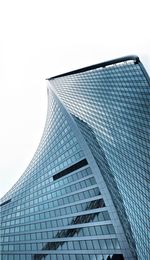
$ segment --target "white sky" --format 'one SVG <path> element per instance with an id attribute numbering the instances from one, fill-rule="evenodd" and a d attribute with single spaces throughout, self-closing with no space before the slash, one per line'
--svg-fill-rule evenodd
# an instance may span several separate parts
<path id="1" fill-rule="evenodd" d="M 45 78 L 75 69 L 126 55 L 134 54 L 138 55 L 150 74 L 150 39 L 149 24 L 150 26 L 149 4 L 148 0 L 86 0 L 63 1 L 53 0 L 41 1 L 35 0 L 2 0 L 0 6 L 0 124 L 0 174 L 1 178 L 0 183 L 0 197 L 4 195 L 18 179 L 22 174 L 30 161 L 37 147 L 41 137 L 45 123 L 47 106 L 47 95 Z"/>

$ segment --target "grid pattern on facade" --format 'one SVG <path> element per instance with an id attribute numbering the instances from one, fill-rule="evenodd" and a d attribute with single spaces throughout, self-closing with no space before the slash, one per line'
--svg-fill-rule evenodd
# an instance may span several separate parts
<path id="1" fill-rule="evenodd" d="M 95 179 L 94 175 L 85 158 L 84 153 L 66 117 L 52 92 L 49 96 L 49 102 L 47 119 L 43 135 L 39 146 L 31 162 L 23 175 L 12 189 L 2 198 L 1 215 L 1 224 L 2 246 L 1 244 L 2 259 L 12 260 L 21 259 L 29 260 L 32 259 L 68 259 L 71 257 L 75 259 L 80 259 L 84 258 L 84 250 L 88 251 L 92 258 L 96 258 L 101 259 L 111 257 L 115 254 L 121 254 L 120 245 L 100 191 Z M 87 162 L 77 169 L 75 168 L 70 173 L 55 179 L 53 176 L 81 161 Z M 94 254 L 98 248 L 100 253 Z"/>
<path id="2" fill-rule="evenodd" d="M 109 176 L 109 172 L 111 172 L 123 201 L 123 204 L 130 223 L 136 246 L 139 259 L 149 259 L 148 230 L 149 222 L 148 218 L 149 214 L 149 191 L 148 187 L 149 173 L 149 122 L 150 82 L 147 77 L 140 62 L 135 63 L 131 61 L 120 64 L 103 68 L 99 68 L 71 75 L 50 80 L 51 84 L 65 105 L 74 116 L 77 117 L 85 123 L 90 126 L 96 138 L 97 142 L 102 149 L 107 160 L 109 171 L 104 162 L 99 160 L 99 150 L 94 143 L 90 147 L 94 156 L 101 168 L 105 181 L 112 196 L 115 205 L 117 198 L 117 192 L 111 192 L 115 190 L 113 184 L 110 180 Z M 81 125 L 78 120 L 78 125 L 90 146 L 91 142 L 87 137 L 85 133 L 86 129 L 82 129 Z M 118 214 L 121 213 L 117 207 Z M 126 224 L 123 229 L 127 229 Z"/>

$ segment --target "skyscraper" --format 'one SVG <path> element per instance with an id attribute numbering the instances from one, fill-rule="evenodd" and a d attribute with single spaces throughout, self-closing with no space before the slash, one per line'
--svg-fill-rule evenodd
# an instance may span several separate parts
<path id="1" fill-rule="evenodd" d="M 24 260 L 36 259 L 57 260 L 76 260 L 141 259 L 149 259 L 148 244 L 148 204 L 149 200 L 148 181 L 149 124 L 149 108 L 150 80 L 142 64 L 137 56 L 129 56 L 88 67 L 48 79 L 48 109 L 45 127 L 39 146 L 32 160 L 24 173 L 18 181 L 2 199 L 1 207 L 2 217 L 2 259 L 15 260 L 19 259 Z"/>

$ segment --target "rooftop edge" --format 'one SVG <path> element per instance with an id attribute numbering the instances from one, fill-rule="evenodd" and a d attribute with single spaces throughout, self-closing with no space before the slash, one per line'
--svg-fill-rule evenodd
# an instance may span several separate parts
<path id="1" fill-rule="evenodd" d="M 82 68 L 75 70 L 71 71 L 61 74 L 45 79 L 47 80 L 51 80 L 61 77 L 75 74 L 80 73 L 91 70 L 102 67 L 103 68 L 105 68 L 107 66 L 123 62 L 131 60 L 135 62 L 135 64 L 139 63 L 140 61 L 139 57 L 136 55 L 128 55 L 130 56 L 126 56 L 111 60 L 96 64 Z"/>

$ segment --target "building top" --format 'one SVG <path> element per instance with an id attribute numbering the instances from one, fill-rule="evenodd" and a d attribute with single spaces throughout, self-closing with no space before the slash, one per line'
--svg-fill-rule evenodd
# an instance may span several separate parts
<path id="1" fill-rule="evenodd" d="M 95 69 L 100 68 L 104 68 L 108 66 L 124 62 L 128 61 L 132 61 L 137 64 L 138 62 L 139 64 L 140 60 L 138 56 L 136 55 L 128 55 L 130 56 L 126 56 L 115 59 L 100 63 L 92 65 L 93 66 L 89 66 L 75 70 L 71 71 L 61 74 L 48 78 L 47 79 L 47 80 L 51 80 L 61 77 L 75 74 L 84 72 Z"/>

